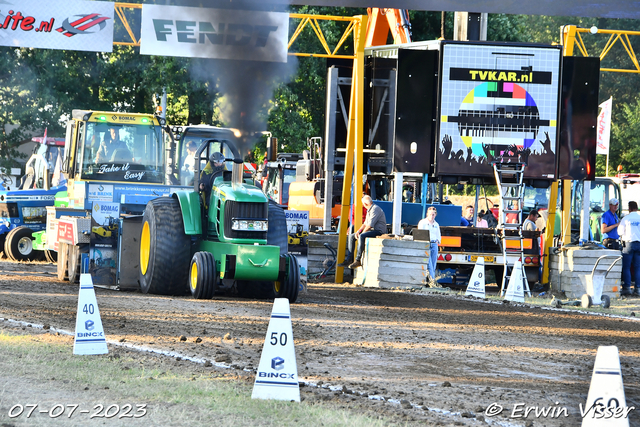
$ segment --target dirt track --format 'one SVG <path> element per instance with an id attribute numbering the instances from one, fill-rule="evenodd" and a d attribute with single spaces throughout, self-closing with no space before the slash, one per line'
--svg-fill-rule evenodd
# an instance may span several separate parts
<path id="1" fill-rule="evenodd" d="M 640 426 L 640 323 L 634 319 L 613 318 L 524 306 L 480 301 L 454 296 L 418 292 L 371 290 L 353 285 L 312 284 L 291 308 L 300 380 L 323 387 L 303 387 L 307 399 L 347 399 L 364 408 L 394 413 L 398 421 L 435 425 L 480 425 L 500 421 L 505 425 L 576 426 L 581 424 L 579 404 L 585 404 L 597 348 L 602 345 L 617 345 L 620 352 L 627 404 L 639 409 L 631 412 L 630 425 Z M 97 298 L 106 335 L 110 339 L 230 364 L 239 369 L 257 367 L 272 306 L 271 302 L 217 296 L 212 300 L 194 300 L 189 297 L 165 297 L 96 289 Z M 75 328 L 78 286 L 57 281 L 53 265 L 0 262 L 0 317 L 50 326 L 71 331 Z M 516 404 L 531 407 L 556 409 L 543 416 L 516 417 L 523 412 L 512 413 Z M 485 411 L 492 404 L 504 407 L 500 416 L 488 417 Z M 344 394 L 328 386 L 344 387 Z M 558 414 L 565 407 L 569 417 Z M 390 404 L 373 397 L 384 397 Z"/>

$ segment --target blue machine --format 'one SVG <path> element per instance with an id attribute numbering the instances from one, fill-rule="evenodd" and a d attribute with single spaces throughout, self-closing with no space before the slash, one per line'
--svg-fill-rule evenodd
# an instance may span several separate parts
<path id="1" fill-rule="evenodd" d="M 42 254 L 34 250 L 31 241 L 32 233 L 46 229 L 47 206 L 53 206 L 55 194 L 61 191 L 66 191 L 66 186 L 58 186 L 48 190 L 42 189 L 0 191 L 0 247 L 8 258 L 19 261 L 36 259 Z"/>

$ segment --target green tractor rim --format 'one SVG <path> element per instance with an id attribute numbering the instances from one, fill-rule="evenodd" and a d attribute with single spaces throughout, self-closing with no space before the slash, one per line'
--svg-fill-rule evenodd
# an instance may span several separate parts
<path id="1" fill-rule="evenodd" d="M 197 283 L 198 271 L 196 262 L 193 262 L 191 267 L 190 278 L 190 285 L 192 290 L 195 290 L 197 286 Z"/>
<path id="2" fill-rule="evenodd" d="M 149 225 L 148 221 L 145 221 L 142 231 L 141 235 L 140 250 L 140 263 L 142 274 L 145 275 L 147 271 L 149 263 L 150 253 L 150 236 Z"/>
<path id="3" fill-rule="evenodd" d="M 279 293 L 281 289 L 281 285 L 282 286 L 280 281 L 275 281 L 274 286 L 276 294 L 277 293 Z"/>

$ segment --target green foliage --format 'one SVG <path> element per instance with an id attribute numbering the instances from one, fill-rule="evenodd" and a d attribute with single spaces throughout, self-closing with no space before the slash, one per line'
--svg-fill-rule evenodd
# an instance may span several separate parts
<path id="1" fill-rule="evenodd" d="M 217 68 L 214 60 L 140 55 L 138 47 L 114 46 L 113 52 L 105 53 L 0 47 L 0 129 L 0 165 L 11 166 L 17 155 L 15 147 L 33 134 L 41 134 L 46 126 L 49 136 L 64 136 L 64 119 L 75 109 L 110 110 L 151 113 L 159 103 L 163 88 L 168 92 L 167 118 L 169 123 L 178 125 L 193 124 L 233 125 L 228 107 L 236 103 L 223 86 L 224 71 Z M 292 76 L 276 86 L 272 93 L 261 93 L 255 109 L 243 114 L 257 117 L 279 141 L 279 151 L 299 151 L 305 148 L 307 138 L 324 135 L 327 59 L 315 57 L 303 57 L 289 60 L 297 63 L 297 69 Z M 613 96 L 613 116 L 614 130 L 612 134 L 610 169 L 622 163 L 626 171 L 637 172 L 635 141 L 636 129 L 634 112 L 638 112 L 638 94 L 640 90 L 640 78 L 637 74 L 602 72 L 600 84 L 600 102 Z M 560 26 L 567 24 L 610 29 L 640 30 L 640 24 L 634 20 L 489 14 L 488 39 L 494 41 L 560 43 Z M 441 36 L 442 12 L 409 11 L 413 41 L 434 40 Z M 365 9 L 304 6 L 291 6 L 291 12 L 317 15 L 350 16 L 367 14 Z M 291 52 L 320 52 L 322 48 L 314 32 L 308 26 L 291 48 Z M 633 64 L 619 41 L 603 61 L 603 66 L 632 68 Z M 347 25 L 342 22 L 318 21 L 329 46 L 335 46 Z M 599 54 L 608 37 L 585 34 L 583 39 L 589 55 Z M 446 39 L 452 39 L 454 14 L 447 11 L 444 21 L 444 31 Z M 265 143 L 264 139 L 253 148 L 258 160 L 263 156 Z M 599 156 L 597 163 L 598 174 L 604 173 L 604 156 Z M 635 51 L 640 47 L 640 40 L 629 37 Z M 342 51 L 351 51 L 353 46 L 348 38 Z M 290 35 L 294 32 L 298 22 L 291 20 Z M 247 85 L 246 93 L 255 93 L 255 86 Z"/>
<path id="2" fill-rule="evenodd" d="M 635 172 L 640 171 L 640 100 L 636 100 L 633 104 L 623 104 L 621 107 L 622 112 L 620 116 L 622 119 L 612 124 L 612 143 L 610 147 L 610 170 L 615 170 L 618 164 L 622 165 L 624 172 Z"/>
<path id="3" fill-rule="evenodd" d="M 413 11 L 409 11 L 410 22 L 411 26 L 411 36 L 413 41 L 420 41 L 437 40 L 441 35 L 441 26 L 442 16 L 441 12 Z M 453 31 L 453 23 L 454 15 L 451 11 L 445 14 L 445 38 L 452 39 Z"/>
<path id="4" fill-rule="evenodd" d="M 299 96 L 292 91 L 288 86 L 284 85 L 277 89 L 274 97 L 275 99 L 268 120 L 268 129 L 279 129 L 272 134 L 278 139 L 278 152 L 302 152 L 306 147 L 307 138 L 314 136 L 313 118 L 310 113 L 300 101 Z M 264 148 L 266 151 L 266 142 Z"/>
<path id="5" fill-rule="evenodd" d="M 529 37 L 527 25 L 523 16 L 517 15 L 495 14 L 488 14 L 487 33 L 487 40 L 492 41 L 526 42 L 531 41 L 530 37 Z"/>

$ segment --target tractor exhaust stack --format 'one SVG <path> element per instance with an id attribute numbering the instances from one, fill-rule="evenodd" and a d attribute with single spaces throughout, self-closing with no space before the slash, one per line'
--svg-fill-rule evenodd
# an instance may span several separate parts
<path id="1" fill-rule="evenodd" d="M 232 184 L 233 188 L 243 183 L 243 160 L 240 158 L 235 158 L 233 162 L 232 175 Z"/>

